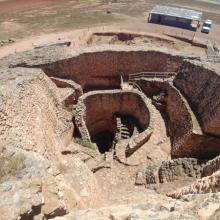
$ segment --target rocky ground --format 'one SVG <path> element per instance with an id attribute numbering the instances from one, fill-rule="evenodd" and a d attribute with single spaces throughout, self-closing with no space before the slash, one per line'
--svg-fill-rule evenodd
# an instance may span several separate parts
<path id="1" fill-rule="evenodd" d="M 206 98 L 202 103 L 205 107 L 203 112 L 211 106 L 214 110 L 212 115 L 206 114 L 206 120 L 215 120 L 212 130 L 218 131 L 219 122 L 218 111 L 219 110 L 217 93 L 219 89 L 219 64 L 207 61 L 206 49 L 194 45 L 190 42 L 164 35 L 164 29 L 173 34 L 177 29 L 164 27 L 158 28 L 149 24 L 137 22 L 136 18 L 141 16 L 137 13 L 146 6 L 150 8 L 155 1 L 140 1 L 133 8 L 135 18 L 131 24 L 106 26 L 29 37 L 22 40 L 10 38 L 1 42 L 0 65 L 0 212 L 0 220 L 43 220 L 47 219 L 66 220 L 133 220 L 137 219 L 162 220 L 178 219 L 183 220 L 220 220 L 220 157 L 202 159 L 192 158 L 172 158 L 173 142 L 169 133 L 173 130 L 168 125 L 159 107 L 161 103 L 154 103 L 161 97 L 153 96 L 151 105 L 154 112 L 151 116 L 154 122 L 153 132 L 149 134 L 149 139 L 129 157 L 125 157 L 126 148 L 128 141 L 122 141 L 117 145 L 116 152 L 110 151 L 104 155 L 89 145 L 83 146 L 76 143 L 79 131 L 75 122 L 77 113 L 76 104 L 79 98 L 84 92 L 80 84 L 64 77 L 67 72 L 75 68 L 68 64 L 72 57 L 76 55 L 75 65 L 82 66 L 77 55 L 96 54 L 100 51 L 114 52 L 122 50 L 126 53 L 141 51 L 159 52 L 183 59 L 196 59 L 200 66 L 208 71 L 215 71 L 215 91 L 209 89 L 209 94 L 212 98 Z M 37 31 L 42 20 L 39 16 L 46 15 L 52 20 L 57 12 L 61 12 L 61 18 L 65 14 L 68 22 L 63 24 L 62 19 L 52 28 L 48 32 L 58 30 L 74 19 L 66 13 L 66 3 L 70 10 L 80 10 L 80 15 L 87 9 L 92 17 L 101 11 L 102 16 L 108 5 L 105 1 L 104 6 L 98 1 L 85 9 L 85 2 L 65 1 L 58 6 L 54 5 L 35 11 L 33 23 L 23 26 L 30 18 L 32 11 L 18 14 L 0 16 L 0 27 L 4 28 L 3 36 L 11 36 L 11 30 L 18 32 L 24 30 L 21 35 L 31 33 L 32 28 Z M 114 19 L 124 18 L 129 20 L 131 15 L 129 9 L 133 2 L 116 1 L 112 6 Z M 217 6 L 209 6 L 205 14 L 215 17 L 215 23 L 219 22 Z M 84 61 L 84 65 L 87 69 L 86 74 L 90 74 L 97 62 L 94 55 L 92 65 Z M 171 103 L 170 116 L 178 114 L 176 103 Z M 53 67 L 61 61 L 66 71 L 60 71 Z M 36 1 L 34 7 L 50 3 L 52 1 Z M 85 85 L 90 80 L 95 81 L 96 75 L 84 81 Z M 113 65 L 109 65 L 108 71 L 98 67 L 98 71 L 108 72 Z M 197 9 L 199 3 L 190 1 L 193 7 Z M 181 136 L 181 129 L 175 126 L 177 135 Z M 15 5 L 15 0 L 5 2 L 5 8 L 9 3 Z M 171 1 L 171 5 L 179 5 L 179 1 Z M 50 63 L 54 63 L 47 70 L 44 66 Z M 202 3 L 201 8 L 205 9 L 208 3 Z M 212 36 L 218 36 L 218 27 L 216 30 Z M 135 145 L 140 140 L 134 140 L 131 144 Z M 157 61 L 153 60 L 149 63 L 160 61 L 159 55 Z M 186 31 L 190 38 L 193 34 Z M 66 42 L 71 42 L 70 46 L 66 46 Z M 149 29 L 156 30 L 154 34 Z M 182 4 L 190 3 L 185 0 Z M 77 77 L 84 77 L 79 73 Z M 195 86 L 194 91 L 199 93 Z M 166 68 L 171 68 L 169 63 Z M 160 83 L 165 79 L 159 79 Z M 201 130 L 198 136 L 203 134 Z M 204 37 L 203 43 L 207 41 Z M 202 92 L 200 98 L 204 96 Z M 188 132 L 186 136 L 192 134 Z M 180 125 L 185 124 L 187 120 Z"/>
<path id="2" fill-rule="evenodd" d="M 220 214 L 220 197 L 219 192 L 220 186 L 219 157 L 209 161 L 185 158 L 170 159 L 171 144 L 170 139 L 167 135 L 166 126 L 158 110 L 154 109 L 154 131 L 149 141 L 134 154 L 126 160 L 116 153 L 116 159 L 110 152 L 104 156 L 96 150 L 86 148 L 73 142 L 72 133 L 76 126 L 72 124 L 72 116 L 75 112 L 65 106 L 63 100 L 74 93 L 75 84 L 71 84 L 72 89 L 58 87 L 42 70 L 35 68 L 6 68 L 10 63 L 16 66 L 28 57 L 26 65 L 32 63 L 37 63 L 37 59 L 43 61 L 39 51 L 45 51 L 46 47 L 37 51 L 37 56 L 30 53 L 13 56 L 3 59 L 2 64 L 6 66 L 1 69 L 0 81 L 1 97 L 1 117 L 0 136 L 1 140 L 0 157 L 1 164 L 0 173 L 0 203 L 1 220 L 18 219 L 24 220 L 35 219 L 112 219 L 116 220 L 141 219 L 205 219 L 210 220 L 218 219 Z M 64 56 L 72 56 L 64 52 Z M 59 59 L 56 54 L 53 59 Z"/>

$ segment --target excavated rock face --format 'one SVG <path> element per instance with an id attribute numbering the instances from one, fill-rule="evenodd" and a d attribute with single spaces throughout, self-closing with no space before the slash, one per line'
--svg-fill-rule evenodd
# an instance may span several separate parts
<path id="1" fill-rule="evenodd" d="M 186 158 L 179 158 L 181 159 L 176 159 L 172 161 L 164 161 L 160 167 L 158 172 L 159 176 L 159 179 L 161 183 L 174 181 L 179 178 L 192 177 L 199 178 L 201 177 L 201 173 L 202 167 L 205 162 L 204 161 L 200 161 L 196 159 Z"/>
<path id="2" fill-rule="evenodd" d="M 214 219 L 219 217 L 219 194 L 216 198 L 197 195 L 192 199 L 189 194 L 219 192 L 219 158 L 220 150 L 219 121 L 219 70 L 212 68 L 205 68 L 201 61 L 189 61 L 196 58 L 173 53 L 163 50 L 159 51 L 151 50 L 141 47 L 112 46 L 104 47 L 92 47 L 74 53 L 70 47 L 53 46 L 13 55 L 0 60 L 0 132 L 0 199 L 1 203 L 0 210 L 3 219 L 50 219 L 60 216 L 65 216 L 56 219 L 195 219 Z M 89 207 L 99 207 L 97 210 L 81 211 L 67 215 L 67 213 Z M 136 203 L 143 200 L 144 204 L 113 206 L 111 204 Z M 199 203 L 208 197 L 209 205 L 204 205 L 200 210 Z M 172 199 L 159 194 L 166 192 Z M 172 198 L 184 198 L 186 201 L 178 201 Z M 170 193 L 170 189 L 177 189 L 174 193 Z M 207 209 L 210 215 L 203 215 Z M 178 185 L 185 187 L 178 190 Z M 111 207 L 102 208 L 106 204 Z M 139 73 L 144 71 L 152 73 Z M 84 146 L 77 145 L 76 142 Z"/>
<path id="3" fill-rule="evenodd" d="M 137 172 L 136 177 L 135 184 L 140 185 L 152 184 L 161 183 L 174 182 L 174 181 L 190 177 L 193 178 L 201 178 L 205 161 L 198 160 L 194 158 L 178 158 L 180 159 L 176 159 L 167 161 L 163 161 L 161 165 L 159 167 L 155 166 L 150 166 L 143 169 Z"/>
<path id="4" fill-rule="evenodd" d="M 197 114 L 198 119 L 202 128 L 205 133 L 219 137 L 220 137 L 220 128 L 219 130 L 220 123 L 219 121 L 220 111 L 219 107 L 220 103 L 219 97 L 220 89 L 219 91 L 220 84 L 220 80 L 218 70 L 217 72 L 213 69 L 204 68 L 200 63 L 196 62 L 185 62 L 181 67 L 177 76 L 174 81 L 174 83 L 184 95 L 187 99 L 192 107 L 192 108 Z"/>
<path id="5" fill-rule="evenodd" d="M 59 149 L 71 142 L 73 129 L 72 116 L 69 112 L 62 108 L 59 98 L 59 94 L 56 87 L 40 69 L 31 69 L 17 68 L 15 69 L 6 69 L 2 71 L 0 75 L 1 81 L 1 97 L 0 101 L 1 123 L 0 129 L 1 145 L 4 147 L 15 147 L 30 151 L 35 151 L 48 157 L 54 155 Z"/>

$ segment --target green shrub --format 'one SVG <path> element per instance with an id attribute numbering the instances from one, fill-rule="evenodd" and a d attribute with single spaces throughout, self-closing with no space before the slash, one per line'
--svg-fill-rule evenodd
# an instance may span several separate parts
<path id="1" fill-rule="evenodd" d="M 88 140 L 86 139 L 77 138 L 76 137 L 75 142 L 87 148 L 94 150 L 96 149 L 96 145 L 92 143 Z"/>

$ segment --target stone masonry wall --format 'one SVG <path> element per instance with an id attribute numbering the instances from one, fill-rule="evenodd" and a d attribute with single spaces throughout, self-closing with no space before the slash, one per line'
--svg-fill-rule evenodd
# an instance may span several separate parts
<path id="1" fill-rule="evenodd" d="M 71 113 L 64 110 L 59 102 L 57 89 L 54 83 L 39 69 L 14 68 L 14 69 L 1 70 L 0 75 L 0 140 L 1 146 L 14 147 L 21 148 L 27 150 L 32 150 L 48 156 L 54 154 L 71 141 L 73 129 L 72 118 Z"/>
<path id="2" fill-rule="evenodd" d="M 153 51 L 116 51 L 106 50 L 104 51 L 95 51 L 92 53 L 85 53 L 74 57 L 44 65 L 41 66 L 47 75 L 71 79 L 82 86 L 84 90 L 88 91 L 89 90 L 108 89 L 119 88 L 120 84 L 120 76 L 128 77 L 128 74 L 144 71 L 177 71 L 178 68 L 183 59 L 177 56 L 173 56 L 165 53 Z"/>
<path id="3" fill-rule="evenodd" d="M 155 166 L 150 166 L 143 168 L 136 173 L 135 185 L 140 185 L 151 184 L 164 183 L 171 182 L 185 178 L 189 177 L 194 178 L 201 178 L 202 168 L 204 167 L 205 161 L 200 160 L 193 158 L 180 158 L 172 160 L 164 161 L 163 161 L 161 165 L 159 167 Z"/>
<path id="4" fill-rule="evenodd" d="M 150 80 L 143 80 L 136 81 L 143 91 L 147 96 L 152 98 L 155 105 L 160 109 L 166 123 L 167 131 L 171 138 L 172 150 L 171 154 L 173 158 L 182 157 L 192 157 L 204 159 L 209 159 L 219 155 L 220 151 L 220 140 L 217 138 L 209 136 L 203 134 L 197 121 L 197 119 L 189 107 L 188 103 L 177 89 L 171 84 L 167 82 L 158 81 Z"/>
<path id="5" fill-rule="evenodd" d="M 192 134 L 193 128 L 192 120 L 190 115 L 181 97 L 175 89 L 167 82 L 156 81 L 152 80 L 152 81 L 143 79 L 136 82 L 141 88 L 144 93 L 149 97 L 153 99 L 153 102 L 157 108 L 158 107 L 163 115 L 164 119 L 166 123 L 167 132 L 171 138 L 172 150 L 177 149 L 177 151 L 181 152 L 183 148 L 185 142 L 188 137 Z"/>
<path id="6" fill-rule="evenodd" d="M 201 178 L 202 167 L 204 166 L 204 162 L 193 158 L 178 158 L 180 159 L 176 159 L 169 161 L 164 161 L 160 167 L 158 172 L 160 183 L 171 182 L 179 179 L 180 178 L 188 177 Z"/>
<path id="7" fill-rule="evenodd" d="M 215 193 L 219 192 L 220 188 L 220 171 L 218 171 L 209 176 L 205 177 L 201 179 L 199 179 L 192 184 L 188 186 L 178 189 L 178 190 L 171 193 L 167 194 L 168 196 L 174 198 L 179 199 L 185 195 L 190 194 L 198 194 L 211 193 Z M 218 218 L 219 217 L 215 218 L 218 219 Z"/>
<path id="8" fill-rule="evenodd" d="M 115 128 L 114 123 L 116 127 L 114 116 L 115 113 L 120 113 L 126 115 L 130 115 L 137 119 L 138 119 L 140 126 L 144 129 L 148 128 L 150 118 L 150 114 L 145 102 L 135 91 L 126 91 L 116 90 L 112 91 L 107 90 L 105 91 L 101 91 L 91 92 L 87 93 L 80 98 L 83 102 L 86 108 L 82 113 L 78 112 L 79 116 L 80 117 L 76 116 L 76 119 L 83 118 L 90 133 L 91 136 L 101 131 L 107 130 L 114 131 Z M 77 123 L 81 120 L 77 120 L 76 123 L 81 127 L 86 126 L 81 123 Z M 78 105 L 82 106 L 81 105 L 81 100 Z M 76 109 L 82 109 L 81 107 Z M 84 132 L 85 134 L 88 132 Z"/>
<path id="9" fill-rule="evenodd" d="M 178 73 L 178 74 L 174 81 L 175 86 L 182 92 L 187 99 L 191 107 L 197 116 L 201 125 L 203 132 L 220 137 L 220 78 L 220 74 L 216 73 L 215 71 L 205 67 L 195 62 L 184 62 Z"/>

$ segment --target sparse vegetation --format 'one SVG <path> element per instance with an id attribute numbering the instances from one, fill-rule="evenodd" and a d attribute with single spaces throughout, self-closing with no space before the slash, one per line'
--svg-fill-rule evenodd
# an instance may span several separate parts
<path id="1" fill-rule="evenodd" d="M 23 38 L 27 36 L 36 35 L 40 33 L 48 33 L 73 29 L 86 28 L 111 24 L 136 21 L 137 17 L 140 22 L 146 22 L 146 12 L 152 9 L 155 4 L 163 3 L 172 6 L 180 6 L 204 11 L 204 17 L 211 17 L 215 23 L 220 23 L 219 13 L 220 5 L 209 4 L 206 2 L 202 2 L 182 0 L 172 0 L 157 1 L 153 0 L 143 1 L 139 0 L 135 2 L 131 0 L 80 0 L 82 1 L 74 0 L 70 0 L 68 1 L 62 2 L 36 8 L 30 8 L 29 10 L 19 11 L 3 14 L 0 15 L 0 40 L 6 40 L 9 38 Z"/>
<path id="2" fill-rule="evenodd" d="M 96 148 L 95 144 L 94 144 L 90 142 L 86 139 L 83 139 L 77 138 L 76 137 L 75 142 L 85 147 L 90 149 L 95 150 Z"/>

